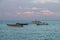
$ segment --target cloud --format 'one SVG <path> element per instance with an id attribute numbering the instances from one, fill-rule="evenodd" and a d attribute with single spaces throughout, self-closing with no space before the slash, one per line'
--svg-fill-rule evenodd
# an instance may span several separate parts
<path id="1" fill-rule="evenodd" d="M 43 10 L 42 10 L 39 12 L 46 13 L 51 13 L 53 12 L 47 9 Z"/>
<path id="2" fill-rule="evenodd" d="M 40 17 L 44 16 L 42 17 L 46 16 L 49 17 L 55 15 L 56 13 L 51 11 L 51 10 L 46 9 L 42 9 L 42 10 L 34 12 L 33 10 L 31 13 L 31 11 L 19 12 L 17 12 L 17 15 L 23 15 L 29 17 L 33 17 L 31 16 L 38 17 L 39 16 Z"/>
<path id="3" fill-rule="evenodd" d="M 58 3 L 60 1 L 58 0 L 33 0 L 33 3 L 48 3 L 46 2 Z"/>
<path id="4" fill-rule="evenodd" d="M 15 18 L 19 19 L 19 18 L 23 20 L 26 19 L 26 20 L 31 19 L 44 19 L 45 18 L 50 19 L 54 19 L 55 17 L 55 19 L 60 17 L 60 13 L 59 15 L 60 12 L 54 12 L 50 10 L 46 9 L 44 10 L 40 10 L 42 11 L 36 12 L 30 11 L 18 12 L 15 14 L 14 14 L 13 18 Z"/>
<path id="5" fill-rule="evenodd" d="M 36 7 L 24 7 L 20 6 L 16 8 L 20 9 L 31 10 L 40 10 L 44 8 Z"/>
<path id="6" fill-rule="evenodd" d="M 33 12 L 25 11 L 27 12 L 18 12 L 15 14 L 19 15 L 30 16 L 31 16 L 35 13 Z"/>
<path id="7" fill-rule="evenodd" d="M 41 8 L 33 7 L 32 6 L 32 10 L 37 10 Z"/>
<path id="8" fill-rule="evenodd" d="M 23 7 L 19 6 L 18 9 L 23 9 Z"/>
<path id="9" fill-rule="evenodd" d="M 35 12 L 23 12 L 26 14 L 33 14 Z"/>
<path id="10" fill-rule="evenodd" d="M 34 12 L 27 11 L 25 12 L 18 12 L 16 13 L 18 17 L 19 16 L 21 19 L 28 19 L 26 20 L 31 19 L 32 19 L 32 16 L 34 18 L 33 14 L 34 16 Z"/>
<path id="11" fill-rule="evenodd" d="M 44 15 L 46 16 L 50 16 L 54 14 L 55 13 L 47 9 L 39 11 Z"/>

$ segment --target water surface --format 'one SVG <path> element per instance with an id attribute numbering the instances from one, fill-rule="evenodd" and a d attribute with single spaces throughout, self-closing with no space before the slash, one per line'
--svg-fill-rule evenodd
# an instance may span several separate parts
<path id="1" fill-rule="evenodd" d="M 34 24 L 24 25 L 24 27 L 12 27 L 5 25 L 8 23 L 14 23 L 19 22 L 24 23 L 28 21 L 14 21 L 10 20 L 12 21 L 0 21 L 0 40 L 60 40 L 60 21 L 43 21 L 46 22 L 50 25 L 40 25 L 38 26 Z"/>

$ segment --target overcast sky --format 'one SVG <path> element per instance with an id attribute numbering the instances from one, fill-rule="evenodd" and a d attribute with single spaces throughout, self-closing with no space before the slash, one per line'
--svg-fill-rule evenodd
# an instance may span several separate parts
<path id="1" fill-rule="evenodd" d="M 0 0 L 0 20 L 60 20 L 60 0 Z"/>

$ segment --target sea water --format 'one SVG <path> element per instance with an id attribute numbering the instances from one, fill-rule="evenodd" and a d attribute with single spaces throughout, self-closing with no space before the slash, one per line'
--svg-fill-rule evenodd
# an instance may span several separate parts
<path id="1" fill-rule="evenodd" d="M 26 23 L 28 21 L 19 21 L 21 20 L 17 21 L 11 21 L 13 20 L 9 21 L 4 21 L 0 20 L 0 40 L 60 40 L 60 21 L 43 21 L 46 22 L 50 25 L 38 25 L 38 26 L 34 24 L 25 25 L 22 27 L 11 27 L 6 25 L 6 24 L 11 23 L 18 23 L 16 22 L 22 23 Z"/>

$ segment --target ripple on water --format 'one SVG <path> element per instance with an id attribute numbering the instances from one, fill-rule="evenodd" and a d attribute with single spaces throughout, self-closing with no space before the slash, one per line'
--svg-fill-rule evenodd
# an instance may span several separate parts
<path id="1" fill-rule="evenodd" d="M 0 25 L 0 40 L 60 40 L 60 26 L 57 27 L 57 24 L 56 26 L 54 25 L 42 26 L 44 25 L 40 26 L 32 25 L 25 26 L 21 28 L 17 28 L 9 27 L 4 24 L 5 25 Z M 58 37 L 58 38 L 57 39 L 57 37 Z"/>

